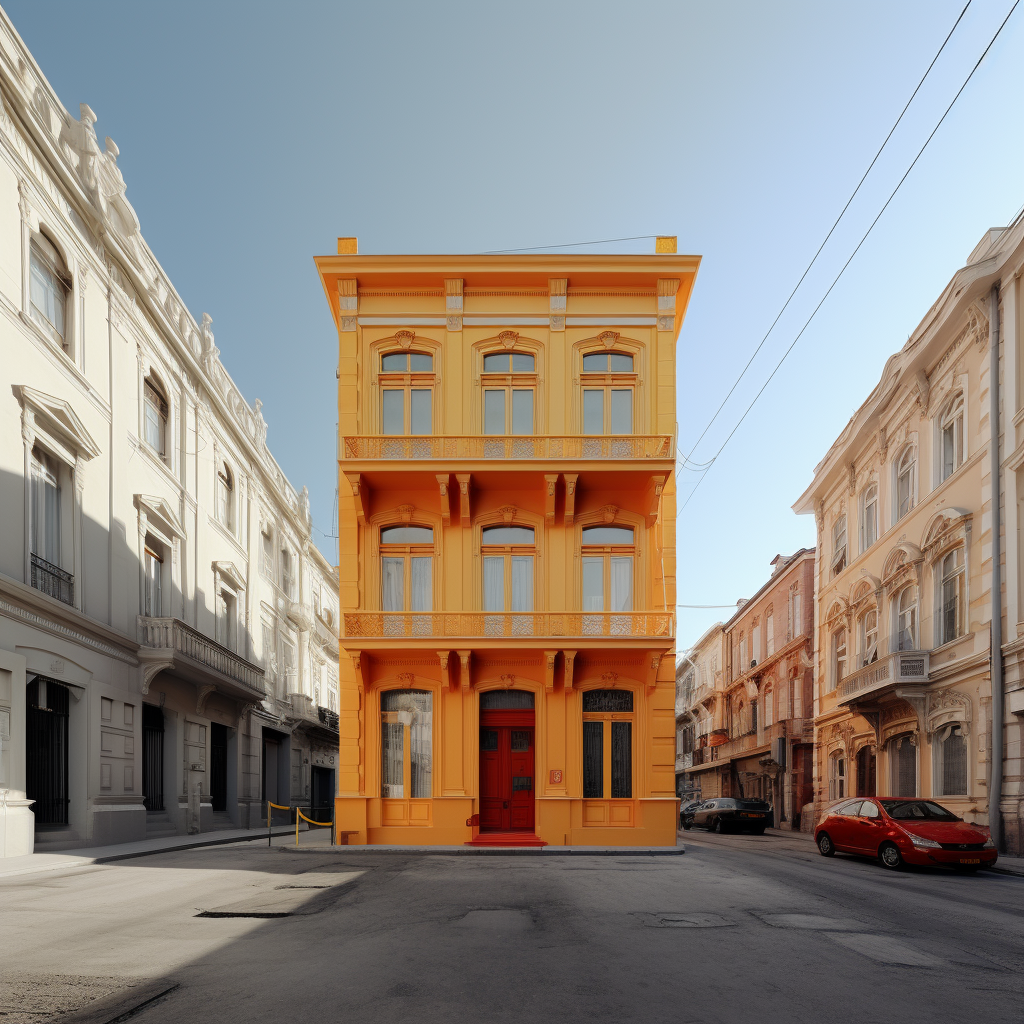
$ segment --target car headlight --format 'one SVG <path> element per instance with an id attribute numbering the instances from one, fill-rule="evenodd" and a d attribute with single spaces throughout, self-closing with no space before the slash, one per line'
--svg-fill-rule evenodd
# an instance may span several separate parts
<path id="1" fill-rule="evenodd" d="M 933 840 L 910 833 L 908 833 L 915 847 L 926 848 L 941 848 L 941 844 Z"/>
<path id="2" fill-rule="evenodd" d="M 983 845 L 983 849 L 994 849 L 995 845 L 991 837 L 986 839 Z"/>

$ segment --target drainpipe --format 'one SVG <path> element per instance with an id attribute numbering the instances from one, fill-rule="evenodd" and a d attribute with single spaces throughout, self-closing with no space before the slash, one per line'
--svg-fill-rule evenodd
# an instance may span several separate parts
<path id="1" fill-rule="evenodd" d="M 999 435 L 999 289 L 996 283 L 990 293 L 990 398 L 992 537 L 991 633 L 990 669 L 992 694 L 991 703 L 991 730 L 988 808 L 991 838 L 997 849 L 1001 851 L 1003 846 L 1000 812 L 1000 803 L 1003 774 L 1003 715 L 1004 711 L 1002 645 L 1002 603 L 1000 481 Z"/>

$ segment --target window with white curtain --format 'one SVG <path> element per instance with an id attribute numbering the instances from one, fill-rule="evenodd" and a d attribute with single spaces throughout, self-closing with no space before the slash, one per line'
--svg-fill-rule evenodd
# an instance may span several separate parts
<path id="1" fill-rule="evenodd" d="M 633 356 L 627 353 L 602 351 L 583 355 L 581 377 L 583 417 L 583 434 L 593 434 L 620 435 L 633 433 L 633 395 L 636 379 Z"/>
<path id="2" fill-rule="evenodd" d="M 862 667 L 877 660 L 878 654 L 878 615 L 876 609 L 870 609 L 864 613 L 860 620 L 859 641 L 859 660 Z"/>
<path id="3" fill-rule="evenodd" d="M 483 432 L 487 434 L 508 435 L 532 435 L 534 431 L 534 414 L 536 381 L 534 354 L 503 351 L 484 355 L 481 383 L 483 391 Z"/>
<path id="4" fill-rule="evenodd" d="M 907 586 L 898 596 L 895 603 L 896 625 L 896 644 L 895 649 L 899 651 L 918 650 L 918 594 L 916 586 Z"/>
<path id="5" fill-rule="evenodd" d="M 431 612 L 433 603 L 432 568 L 434 551 L 433 528 L 413 525 L 383 527 L 380 532 L 381 584 L 381 607 L 384 612 Z"/>
<path id="6" fill-rule="evenodd" d="M 847 658 L 847 633 L 845 628 L 841 628 L 832 633 L 832 653 L 831 690 L 836 690 L 846 674 Z"/>
<path id="7" fill-rule="evenodd" d="M 385 798 L 430 798 L 432 793 L 432 692 L 420 690 L 386 690 L 381 693 L 381 743 L 382 759 L 381 796 Z"/>
<path id="8" fill-rule="evenodd" d="M 940 611 L 937 644 L 941 645 L 954 640 L 962 634 L 962 614 L 964 579 L 963 551 L 959 548 L 945 555 L 940 564 L 939 581 L 939 601 Z"/>
<path id="9" fill-rule="evenodd" d="M 635 551 L 633 529 L 628 527 L 606 526 L 595 526 L 582 529 L 583 612 L 628 612 L 633 610 L 633 567 Z"/>
<path id="10" fill-rule="evenodd" d="M 878 536 L 878 485 L 873 483 L 864 489 L 861 500 L 860 547 L 861 552 L 865 551 L 874 544 Z"/>
<path id="11" fill-rule="evenodd" d="M 907 447 L 894 465 L 895 486 L 894 491 L 894 520 L 898 520 L 908 513 L 914 506 L 915 502 L 916 478 L 916 453 L 914 447 Z"/>
<path id="12" fill-rule="evenodd" d="M 963 428 L 964 412 L 963 394 L 958 394 L 947 403 L 939 419 L 940 449 L 940 477 L 943 482 L 954 473 L 964 461 L 964 432 Z"/>
<path id="13" fill-rule="evenodd" d="M 61 495 L 59 466 L 56 460 L 37 446 L 32 450 L 30 471 L 31 475 L 30 508 L 31 515 L 30 532 L 31 552 L 55 566 L 61 566 Z"/>
<path id="14" fill-rule="evenodd" d="M 832 534 L 832 550 L 831 575 L 836 576 L 845 569 L 847 562 L 847 539 L 846 516 L 842 515 L 834 524 Z"/>
<path id="15" fill-rule="evenodd" d="M 71 279 L 64 262 L 56 248 L 45 236 L 40 234 L 33 237 L 30 247 L 30 316 L 55 342 L 68 352 L 66 307 L 71 286 Z"/>
<path id="16" fill-rule="evenodd" d="M 432 394 L 435 380 L 433 356 L 429 353 L 404 351 L 382 354 L 379 381 L 381 392 L 381 432 L 386 435 L 428 435 L 432 433 Z"/>
<path id="17" fill-rule="evenodd" d="M 163 561 L 162 546 L 152 536 L 146 535 L 144 554 L 145 562 L 145 605 L 144 614 L 149 617 L 161 617 L 164 611 L 162 598 L 163 586 Z"/>
<path id="18" fill-rule="evenodd" d="M 489 612 L 532 612 L 534 608 L 534 580 L 535 532 L 532 527 L 507 525 L 486 527 L 482 530 L 483 592 L 483 609 Z"/>
<path id="19" fill-rule="evenodd" d="M 933 736 L 933 748 L 936 765 L 935 776 L 935 796 L 968 796 L 968 750 L 967 739 L 960 724 L 954 723 L 937 730 Z"/>

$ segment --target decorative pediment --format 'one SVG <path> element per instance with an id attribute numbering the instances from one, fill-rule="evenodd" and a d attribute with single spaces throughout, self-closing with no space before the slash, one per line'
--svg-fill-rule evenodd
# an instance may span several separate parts
<path id="1" fill-rule="evenodd" d="M 972 718 L 972 702 L 969 696 L 953 689 L 949 689 L 930 694 L 927 718 L 927 732 L 932 733 L 954 723 L 961 725 L 961 731 L 967 735 Z"/>
<path id="2" fill-rule="evenodd" d="M 235 588 L 240 590 L 245 588 L 246 582 L 245 576 L 231 561 L 216 561 L 212 563 L 212 567 L 215 574 L 219 574 L 221 578 L 232 584 Z"/>
<path id="3" fill-rule="evenodd" d="M 69 403 L 24 385 L 17 385 L 14 389 L 22 405 L 23 413 L 23 428 L 27 436 L 36 426 L 50 434 L 76 457 L 86 461 L 100 455 L 100 448 Z"/>
<path id="4" fill-rule="evenodd" d="M 925 551 L 941 542 L 951 531 L 971 518 L 971 513 L 967 510 L 956 507 L 947 507 L 939 512 L 933 517 L 925 531 L 922 547 Z"/>
<path id="5" fill-rule="evenodd" d="M 840 598 L 831 604 L 826 615 L 825 620 L 827 624 L 833 623 L 847 614 L 848 608 L 844 599 Z"/>
<path id="6" fill-rule="evenodd" d="M 179 539 L 185 539 L 185 532 L 176 512 L 164 498 L 157 496 L 141 494 L 135 494 L 134 503 L 140 514 L 146 515 L 148 521 L 158 528 L 162 525 L 169 536 Z"/>
<path id="7" fill-rule="evenodd" d="M 870 598 L 873 593 L 873 587 L 869 581 L 864 580 L 855 587 L 851 598 L 851 605 L 858 605 Z"/>

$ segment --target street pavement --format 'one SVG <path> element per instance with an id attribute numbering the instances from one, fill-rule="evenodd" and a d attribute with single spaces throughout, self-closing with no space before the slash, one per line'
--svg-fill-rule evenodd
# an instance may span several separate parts
<path id="1" fill-rule="evenodd" d="M 826 860 L 805 840 L 795 836 L 719 837 L 691 831 L 684 856 L 465 856 L 385 854 L 325 846 L 323 834 L 276 838 L 272 848 L 254 842 L 193 849 L 0 879 L 0 1021 L 108 1024 L 130 1012 L 132 1024 L 195 1022 L 511 1022 L 534 1021 L 753 1022 L 791 1021 L 1020 1022 L 1024 991 L 1024 878 L 984 872 L 970 877 L 937 870 L 887 871 L 874 862 L 840 856 Z"/>

